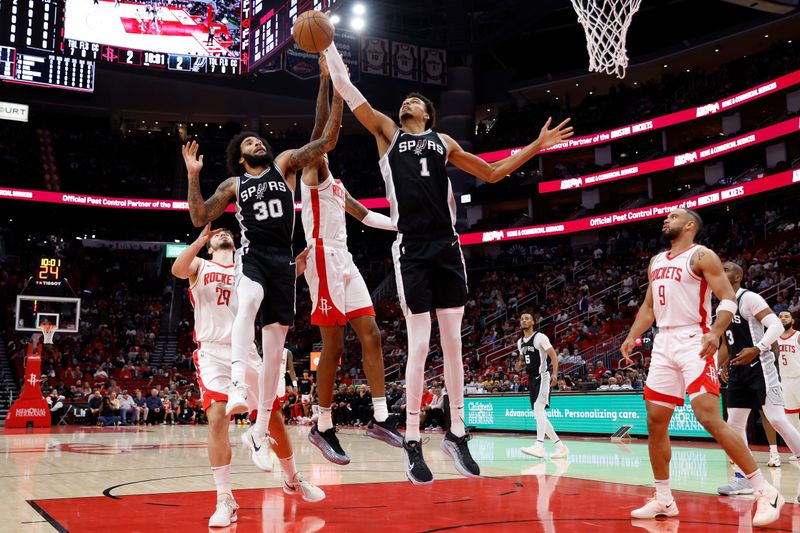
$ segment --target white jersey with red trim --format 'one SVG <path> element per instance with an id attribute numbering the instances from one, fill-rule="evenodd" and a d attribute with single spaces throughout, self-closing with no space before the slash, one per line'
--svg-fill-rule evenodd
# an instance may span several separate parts
<path id="1" fill-rule="evenodd" d="M 234 315 L 229 306 L 234 285 L 234 265 L 225 265 L 202 259 L 197 273 L 195 282 L 189 288 L 189 296 L 194 309 L 194 338 L 197 343 L 209 343 L 230 344 Z"/>
<path id="2" fill-rule="evenodd" d="M 330 175 L 316 187 L 307 185 L 301 181 L 302 222 L 305 230 L 306 242 L 310 245 L 314 243 L 316 239 L 321 239 L 325 242 L 346 246 L 347 237 L 345 215 L 346 190 L 340 180 L 335 179 Z"/>
<path id="3" fill-rule="evenodd" d="M 778 353 L 779 369 L 781 378 L 800 378 L 800 331 L 796 331 L 787 338 L 780 336 L 777 341 L 779 351 Z"/>
<path id="4" fill-rule="evenodd" d="M 698 249 L 697 245 L 693 245 L 688 249 L 671 258 L 668 251 L 656 255 L 650 266 L 650 279 L 653 301 L 653 307 L 657 327 L 676 327 L 692 325 L 700 325 L 704 332 L 708 331 L 711 318 L 711 291 L 706 280 L 692 272 L 689 262 Z"/>

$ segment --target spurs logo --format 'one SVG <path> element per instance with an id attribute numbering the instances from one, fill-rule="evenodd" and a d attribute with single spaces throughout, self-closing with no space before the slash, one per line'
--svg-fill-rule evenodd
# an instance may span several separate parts
<path id="1" fill-rule="evenodd" d="M 319 309 L 322 311 L 323 315 L 327 316 L 329 311 L 333 308 L 332 307 L 328 305 L 328 300 L 324 298 L 320 299 Z"/>

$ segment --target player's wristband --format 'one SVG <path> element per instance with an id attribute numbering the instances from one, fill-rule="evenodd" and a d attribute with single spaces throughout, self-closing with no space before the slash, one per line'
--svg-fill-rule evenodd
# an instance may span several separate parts
<path id="1" fill-rule="evenodd" d="M 721 300 L 717 308 L 717 314 L 721 311 L 727 311 L 732 314 L 736 314 L 738 307 L 736 303 L 732 300 Z"/>

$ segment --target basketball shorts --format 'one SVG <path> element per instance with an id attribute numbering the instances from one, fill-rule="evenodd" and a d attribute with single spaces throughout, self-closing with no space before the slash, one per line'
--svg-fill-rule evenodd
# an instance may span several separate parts
<path id="1" fill-rule="evenodd" d="M 392 248 L 398 294 L 402 311 L 406 315 L 427 312 L 437 309 L 460 307 L 465 305 L 467 298 L 467 278 L 465 264 L 458 237 L 451 234 L 445 237 L 438 236 L 412 236 L 399 234 Z"/>
<path id="2" fill-rule="evenodd" d="M 309 287 L 312 304 L 311 324 L 320 326 L 345 326 L 348 320 L 362 316 L 376 316 L 368 289 L 346 246 L 332 246 L 318 242 L 310 252 L 307 259 L 307 267 L 304 274 Z"/>
<path id="3" fill-rule="evenodd" d="M 715 358 L 707 359 L 700 357 L 703 333 L 699 325 L 670 328 L 660 328 L 654 342 L 649 373 L 646 380 L 644 395 L 645 400 L 664 402 L 678 406 L 684 405 L 686 394 L 709 393 L 719 396 L 719 384 Z"/>
<path id="4" fill-rule="evenodd" d="M 236 254 L 236 270 L 237 280 L 243 275 L 260 284 L 265 292 L 259 311 L 259 318 L 263 326 L 274 323 L 286 326 L 292 326 L 295 313 L 295 262 L 290 250 L 266 246 L 257 246 L 250 245 L 246 250 Z"/>
<path id="5" fill-rule="evenodd" d="M 228 399 L 227 393 L 231 383 L 231 344 L 200 343 L 193 356 L 203 408 L 207 409 L 215 402 L 224 401 Z M 250 392 L 247 399 L 249 412 L 257 408 L 257 394 L 260 388 L 259 371 L 261 360 L 254 345 L 245 360 L 247 367 L 245 377 L 246 384 Z"/>
<path id="6" fill-rule="evenodd" d="M 785 410 L 787 414 L 796 414 L 800 413 L 800 377 L 788 377 L 783 379 L 781 383 L 782 387 L 785 404 Z"/>
<path id="7" fill-rule="evenodd" d="M 544 404 L 546 408 L 549 408 L 550 388 L 550 384 L 551 376 L 549 372 L 545 372 L 536 376 L 529 376 L 529 390 L 531 407 L 534 408 L 535 403 Z"/>
<path id="8" fill-rule="evenodd" d="M 742 366 L 729 369 L 729 377 L 726 395 L 726 402 L 727 408 L 759 409 L 768 402 L 773 405 L 784 406 L 784 400 L 777 368 L 774 363 L 762 365 L 760 362 L 753 366 Z"/>

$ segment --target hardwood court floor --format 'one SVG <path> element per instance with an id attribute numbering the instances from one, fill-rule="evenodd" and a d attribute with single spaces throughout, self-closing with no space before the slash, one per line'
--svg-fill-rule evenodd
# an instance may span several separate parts
<path id="1" fill-rule="evenodd" d="M 469 445 L 485 476 L 480 479 L 466 479 L 456 473 L 451 461 L 438 447 L 442 434 L 426 434 L 425 456 L 437 481 L 427 486 L 412 486 L 404 476 L 402 451 L 365 437 L 363 430 L 343 430 L 338 435 L 353 461 L 347 466 L 330 465 L 306 439 L 308 427 L 289 427 L 299 470 L 326 491 L 328 498 L 314 505 L 282 492 L 281 472 L 262 473 L 252 463 L 237 439 L 244 427 L 231 426 L 231 441 L 234 446 L 232 481 L 240 511 L 237 525 L 212 531 L 262 532 L 441 531 L 494 531 L 525 532 L 614 531 L 682 532 L 751 531 L 752 497 L 717 497 L 715 488 L 727 481 L 728 465 L 724 453 L 712 445 L 675 443 L 671 475 L 681 513 L 677 521 L 631 521 L 628 513 L 654 494 L 646 444 L 642 441 L 621 445 L 598 439 L 566 439 L 572 454 L 564 461 L 537 460 L 521 454 L 518 448 L 531 444 L 531 436 L 477 434 Z M 61 426 L 50 433 L 0 433 L 0 484 L 4 514 L 0 531 L 106 531 L 179 532 L 208 531 L 207 520 L 214 509 L 215 493 L 205 451 L 206 426 L 166 426 L 142 428 L 102 429 Z M 780 469 L 766 468 L 767 453 L 760 451 L 755 453 L 768 479 L 779 486 L 788 502 L 779 521 L 763 531 L 800 531 L 800 505 L 795 504 L 800 488 L 800 467 L 786 460 Z"/>

